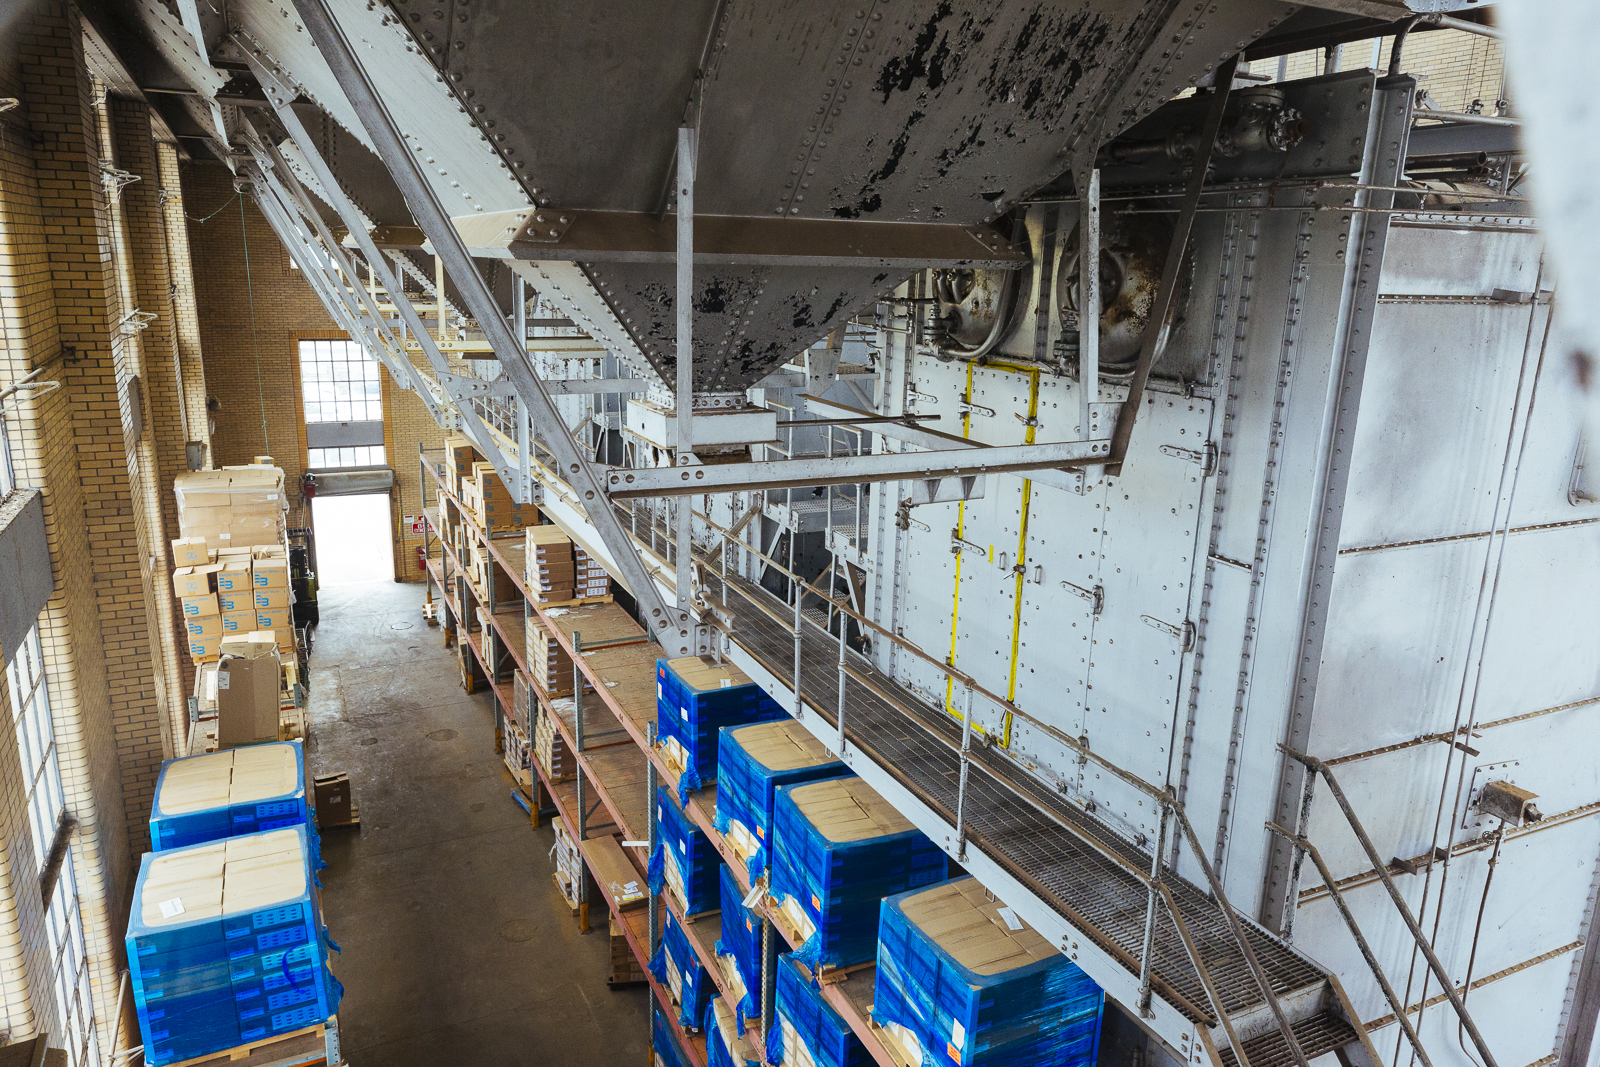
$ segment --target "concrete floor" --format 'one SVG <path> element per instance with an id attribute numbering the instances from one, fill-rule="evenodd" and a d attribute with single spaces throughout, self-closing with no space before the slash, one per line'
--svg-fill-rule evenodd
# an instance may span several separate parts
<path id="1" fill-rule="evenodd" d="M 319 594 L 320 618 L 311 663 L 309 764 L 314 774 L 347 773 L 362 820 L 360 831 L 329 831 L 323 841 L 326 922 L 343 951 L 333 962 L 346 993 L 340 1013 L 345 1055 L 352 1067 L 491 1067 L 647 1063 L 649 1043 L 648 992 L 642 986 L 613 992 L 604 984 L 610 951 L 605 924 L 582 936 L 552 881 L 551 828 L 530 829 L 528 815 L 511 799 L 512 781 L 493 745 L 494 717 L 489 694 L 467 695 L 460 687 L 454 651 L 443 649 L 441 632 L 421 620 L 422 587 L 378 581 L 328 587 Z"/>

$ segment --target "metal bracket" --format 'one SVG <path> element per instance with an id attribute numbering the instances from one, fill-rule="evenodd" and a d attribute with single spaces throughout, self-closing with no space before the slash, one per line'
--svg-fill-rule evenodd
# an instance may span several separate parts
<path id="1" fill-rule="evenodd" d="M 996 414 L 995 409 L 963 400 L 957 400 L 957 413 L 968 415 L 975 414 L 993 418 Z"/>
<path id="2" fill-rule="evenodd" d="M 925 504 L 964 501 L 982 498 L 985 494 L 985 479 L 979 475 L 915 479 L 910 482 L 911 494 L 908 500 L 911 507 Z"/>
<path id="3" fill-rule="evenodd" d="M 968 541 L 961 537 L 956 529 L 952 528 L 951 533 L 951 554 L 958 554 L 964 549 L 975 551 L 987 559 L 989 552 L 988 547 Z"/>
<path id="4" fill-rule="evenodd" d="M 1090 602 L 1092 606 L 1092 614 L 1097 616 L 1103 611 L 1104 603 L 1104 593 L 1103 586 L 1097 585 L 1091 589 L 1082 587 L 1063 580 L 1060 584 L 1063 589 L 1077 596 Z"/>
<path id="5" fill-rule="evenodd" d="M 1204 476 L 1210 477 L 1216 469 L 1218 452 L 1214 443 L 1208 442 L 1200 449 L 1191 449 L 1176 445 L 1159 445 L 1159 452 L 1164 455 L 1202 466 Z"/>
<path id="6" fill-rule="evenodd" d="M 518 396 L 514 383 L 505 380 L 491 381 L 449 374 L 438 374 L 437 378 L 446 395 L 457 402 L 492 396 Z"/>
<path id="7" fill-rule="evenodd" d="M 1180 627 L 1148 615 L 1141 615 L 1141 620 L 1146 624 L 1171 636 L 1180 642 L 1182 652 L 1187 653 L 1193 649 L 1195 637 L 1195 628 L 1192 622 L 1185 620 Z"/>

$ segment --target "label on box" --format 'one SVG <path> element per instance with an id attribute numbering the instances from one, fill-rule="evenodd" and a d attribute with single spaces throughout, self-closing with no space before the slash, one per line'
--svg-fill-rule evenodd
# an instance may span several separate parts
<path id="1" fill-rule="evenodd" d="M 681 839 L 678 843 L 680 853 L 686 856 L 686 842 Z"/>
<path id="2" fill-rule="evenodd" d="M 965 1033 L 964 1027 L 960 1021 L 952 1019 L 952 1028 L 951 1043 L 958 1047 L 964 1045 Z"/>
<path id="3" fill-rule="evenodd" d="M 169 919 L 174 918 L 184 912 L 184 908 L 180 898 L 174 898 L 159 903 L 159 908 L 163 917 Z"/>
<path id="4" fill-rule="evenodd" d="M 720 688 L 724 689 L 732 687 L 732 683 L 730 679 L 720 679 Z"/>
<path id="5" fill-rule="evenodd" d="M 230 672 L 224 671 L 218 671 L 216 675 L 217 686 L 218 690 L 228 690 L 230 687 Z"/>
<path id="6" fill-rule="evenodd" d="M 1018 918 L 1014 910 L 1009 907 L 1001 907 L 998 911 L 999 916 L 1003 919 L 1010 930 L 1019 931 L 1024 928 L 1022 923 Z"/>

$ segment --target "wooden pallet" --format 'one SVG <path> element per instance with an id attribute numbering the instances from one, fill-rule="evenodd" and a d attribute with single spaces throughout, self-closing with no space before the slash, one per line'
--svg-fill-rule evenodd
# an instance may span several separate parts
<path id="1" fill-rule="evenodd" d="M 607 604 L 611 604 L 615 602 L 614 594 L 607 594 L 600 596 L 591 596 L 561 601 L 534 601 L 541 608 L 547 610 L 553 608 L 567 608 L 581 606 L 593 606 Z"/>
<path id="2" fill-rule="evenodd" d="M 303 1029 L 250 1042 L 169 1065 L 169 1067 L 220 1067 L 225 1064 L 246 1067 L 254 1065 L 301 1063 L 307 1065 L 325 1062 L 326 1048 L 325 1042 L 326 1024 L 321 1023 Z"/>

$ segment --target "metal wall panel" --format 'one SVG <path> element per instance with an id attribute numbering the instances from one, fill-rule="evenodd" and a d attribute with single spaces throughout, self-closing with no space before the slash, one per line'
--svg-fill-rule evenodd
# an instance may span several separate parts
<path id="1" fill-rule="evenodd" d="M 17 489 L 7 496 L 0 508 L 0 666 L 8 664 L 54 591 L 54 580 L 46 533 L 41 492 L 35 489 Z"/>

